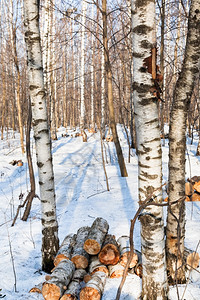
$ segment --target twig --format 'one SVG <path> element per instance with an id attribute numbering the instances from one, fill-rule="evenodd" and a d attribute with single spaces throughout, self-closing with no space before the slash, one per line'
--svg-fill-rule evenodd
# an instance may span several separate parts
<path id="1" fill-rule="evenodd" d="M 10 254 L 11 258 L 13 271 L 14 277 L 14 291 L 17 292 L 17 280 L 15 268 L 14 262 L 14 258 L 13 255 L 11 242 L 8 228 L 6 219 L 6 215 L 5 217 L 5 222 L 7 230 L 7 233 L 9 245 Z"/>

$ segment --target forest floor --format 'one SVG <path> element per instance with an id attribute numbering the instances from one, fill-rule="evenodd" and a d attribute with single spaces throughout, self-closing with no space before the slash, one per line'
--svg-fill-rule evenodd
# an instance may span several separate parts
<path id="1" fill-rule="evenodd" d="M 59 238 L 61 243 L 65 236 L 70 233 L 76 233 L 81 226 L 90 226 L 97 217 L 102 217 L 109 222 L 109 232 L 117 237 L 124 235 L 129 235 L 130 221 L 134 216 L 138 207 L 137 182 L 137 168 L 138 162 L 134 150 L 131 154 L 131 162 L 127 164 L 128 148 L 125 133 L 119 125 L 119 132 L 120 142 L 122 146 L 129 176 L 121 179 L 113 143 L 104 143 L 106 152 L 106 168 L 108 176 L 110 191 L 107 191 L 105 177 L 102 164 L 99 134 L 88 134 L 88 143 L 82 143 L 82 137 L 72 138 L 73 131 L 68 130 L 69 137 L 61 137 L 66 132 L 64 128 L 60 128 L 58 132 L 58 140 L 52 142 L 57 208 L 57 214 L 59 226 Z M 1 241 L 0 254 L 0 298 L 4 296 L 6 300 L 43 299 L 42 295 L 28 292 L 32 287 L 41 282 L 45 281 L 45 273 L 41 271 L 41 238 L 40 205 L 39 199 L 34 198 L 30 216 L 27 222 L 23 222 L 19 216 L 14 227 L 11 227 L 18 205 L 23 202 L 30 188 L 29 181 L 29 176 L 26 156 L 21 155 L 19 135 L 14 138 L 10 132 L 0 144 L 0 237 Z M 198 244 L 200 237 L 200 202 L 186 202 L 186 235 L 185 244 L 187 248 L 200 251 Z M 193 271 L 187 284 L 178 287 L 179 298 L 176 287 L 170 287 L 170 299 L 200 300 L 200 267 L 197 271 Z M 186 178 L 200 174 L 200 158 L 195 156 L 198 138 L 196 137 L 192 146 L 188 138 L 186 161 Z M 135 300 L 139 299 L 141 291 L 141 279 L 136 275 L 128 274 L 120 299 Z M 114 300 L 121 279 L 107 279 L 102 300 Z M 168 140 L 163 147 L 163 183 L 167 182 L 168 172 Z M 140 225 L 137 221 L 134 233 L 134 240 L 135 248 L 140 250 Z M 23 160 L 24 165 L 20 167 L 10 165 L 11 160 Z M 38 181 L 37 169 L 35 165 L 35 153 L 34 144 L 32 143 L 32 150 L 36 180 Z M 37 184 L 37 193 L 39 193 Z M 166 210 L 164 213 L 166 219 Z"/>

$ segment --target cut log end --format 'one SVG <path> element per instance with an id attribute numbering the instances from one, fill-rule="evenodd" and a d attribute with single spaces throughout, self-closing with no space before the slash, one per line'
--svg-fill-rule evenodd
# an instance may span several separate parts
<path id="1" fill-rule="evenodd" d="M 94 273 L 101 271 L 99 272 L 104 272 L 108 277 L 109 273 L 107 267 L 103 266 L 99 266 L 101 267 L 98 267 L 92 272 L 91 273 L 92 276 Z"/>
<path id="2" fill-rule="evenodd" d="M 118 249 L 113 245 L 111 244 L 107 245 L 101 250 L 101 251 L 99 255 L 99 259 L 102 264 L 109 265 L 114 265 L 118 263 L 120 256 Z"/>
<path id="3" fill-rule="evenodd" d="M 42 293 L 41 289 L 37 287 L 33 287 L 29 292 L 30 293 L 37 293 L 41 294 Z"/>
<path id="4" fill-rule="evenodd" d="M 65 259 L 69 259 L 69 257 L 67 257 L 63 254 L 58 254 L 55 259 L 54 262 L 54 266 L 57 266 L 61 261 Z"/>
<path id="5" fill-rule="evenodd" d="M 77 270 L 78 269 L 86 269 L 88 266 L 88 262 L 87 258 L 81 255 L 77 255 L 73 257 L 72 257 L 71 261 L 75 264 Z"/>
<path id="6" fill-rule="evenodd" d="M 100 300 L 101 298 L 101 296 L 99 292 L 95 289 L 91 287 L 85 287 L 81 290 L 80 295 L 80 300 Z"/>
<path id="7" fill-rule="evenodd" d="M 96 240 L 92 239 L 87 239 L 84 244 L 84 250 L 91 255 L 95 255 L 99 253 L 101 249 L 101 246 Z"/>
<path id="8" fill-rule="evenodd" d="M 196 269 L 199 265 L 199 260 L 200 258 L 198 253 L 197 252 L 193 252 L 188 255 L 186 261 L 188 270 L 189 269 L 193 268 Z"/>
<path id="9" fill-rule="evenodd" d="M 60 290 L 60 288 L 54 284 L 49 283 L 45 283 L 43 286 L 42 290 L 42 294 L 45 300 L 59 300 L 61 295 Z"/>
<path id="10" fill-rule="evenodd" d="M 127 263 L 130 252 L 129 250 L 128 252 L 126 252 L 122 255 L 121 255 L 119 263 L 123 266 L 125 267 Z M 138 259 L 138 255 L 135 253 L 133 253 L 133 257 L 130 263 L 129 268 L 131 268 L 135 267 L 136 263 L 137 265 Z"/>

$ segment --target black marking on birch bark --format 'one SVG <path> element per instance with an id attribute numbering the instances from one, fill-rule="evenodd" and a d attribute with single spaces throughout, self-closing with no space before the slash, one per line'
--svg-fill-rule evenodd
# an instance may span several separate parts
<path id="1" fill-rule="evenodd" d="M 143 40 L 143 42 L 142 40 L 140 44 L 142 48 L 147 49 L 152 49 L 153 47 L 152 43 L 151 43 L 147 40 Z"/>
<path id="2" fill-rule="evenodd" d="M 48 180 L 50 181 L 54 180 L 54 176 L 53 176 Z"/>
<path id="3" fill-rule="evenodd" d="M 151 86 L 152 85 L 146 84 L 141 83 L 143 84 L 136 83 L 138 82 L 133 82 L 132 87 L 133 91 L 137 91 L 139 94 L 144 94 L 144 95 L 150 90 Z"/>
<path id="4" fill-rule="evenodd" d="M 41 137 L 39 136 L 34 136 L 35 141 L 37 141 L 41 139 Z"/>
<path id="5" fill-rule="evenodd" d="M 39 185 L 43 185 L 44 183 L 40 181 L 39 180 Z"/>
<path id="6" fill-rule="evenodd" d="M 39 124 L 43 122 L 47 122 L 46 121 L 45 119 L 37 119 L 33 121 L 33 126 L 37 126 Z"/>
<path id="7" fill-rule="evenodd" d="M 138 102 L 139 104 L 144 107 L 144 106 L 149 105 L 152 103 L 153 98 L 143 98 L 139 101 Z"/>
<path id="8" fill-rule="evenodd" d="M 158 122 L 158 118 L 156 118 L 150 121 L 145 122 L 145 124 L 150 124 L 157 123 Z M 153 141 L 160 140 L 160 138 L 156 138 L 158 139 L 150 140 Z"/>
<path id="9" fill-rule="evenodd" d="M 34 85 L 29 85 L 30 92 L 31 91 L 32 91 L 39 88 L 38 86 Z"/>
<path id="10" fill-rule="evenodd" d="M 39 131 L 38 130 L 38 134 L 42 134 L 43 133 L 48 134 L 49 132 L 49 130 L 47 129 L 43 129 Z"/>
<path id="11" fill-rule="evenodd" d="M 135 3 L 135 7 L 137 8 L 146 7 L 148 3 L 155 2 L 152 0 L 136 0 Z"/>
<path id="12" fill-rule="evenodd" d="M 45 212 L 45 215 L 48 217 L 56 215 L 55 214 L 55 212 L 51 211 L 47 212 Z"/>
<path id="13" fill-rule="evenodd" d="M 40 168 L 41 168 L 45 165 L 43 163 L 39 162 L 37 162 L 37 166 Z"/>
<path id="14" fill-rule="evenodd" d="M 51 192 L 55 189 L 48 189 L 47 192 Z"/>
<path id="15" fill-rule="evenodd" d="M 147 33 L 147 32 L 151 32 L 153 30 L 152 27 L 148 26 L 144 24 L 143 25 L 139 25 L 135 27 L 134 27 L 132 32 L 135 33 L 139 35 L 143 35 Z"/>
<path id="16" fill-rule="evenodd" d="M 143 54 L 136 52 L 132 52 L 132 56 L 136 58 L 142 58 L 143 56 Z"/>
<path id="17" fill-rule="evenodd" d="M 138 164 L 140 167 L 147 168 L 152 168 L 150 166 L 142 164 L 141 162 L 138 162 Z"/>

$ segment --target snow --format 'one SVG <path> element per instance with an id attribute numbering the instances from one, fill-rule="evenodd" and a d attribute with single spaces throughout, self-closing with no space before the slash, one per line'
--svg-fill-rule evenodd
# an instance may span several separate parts
<path id="1" fill-rule="evenodd" d="M 123 235 L 129 235 L 130 223 L 138 207 L 137 184 L 137 156 L 132 152 L 130 165 L 127 163 L 128 147 L 123 129 L 118 126 L 120 140 L 123 150 L 129 176 L 121 179 L 113 143 L 105 143 L 107 164 L 106 169 L 108 176 L 110 191 L 107 191 L 105 177 L 102 164 L 99 134 L 88 134 L 88 143 L 83 143 L 81 137 L 70 137 L 75 132 L 68 130 L 69 137 L 61 137 L 67 131 L 61 127 L 58 132 L 58 140 L 53 142 L 52 146 L 57 206 L 57 214 L 59 226 L 59 238 L 61 242 L 68 233 L 76 233 L 80 226 L 90 226 L 97 216 L 105 218 L 109 224 L 109 233 L 114 234 L 117 238 Z M 19 216 L 14 227 L 11 227 L 12 220 L 16 213 L 18 205 L 23 202 L 29 190 L 29 177 L 26 157 L 21 155 L 19 134 L 14 139 L 9 131 L 0 144 L 0 233 L 1 240 L 0 255 L 0 293 L 7 300 L 43 299 L 42 295 L 28 292 L 31 288 L 45 280 L 45 274 L 41 269 L 41 238 L 40 205 L 39 199 L 34 198 L 30 216 L 27 222 L 21 221 Z M 186 247 L 197 250 L 200 255 L 200 248 L 198 244 L 200 236 L 200 206 L 199 202 L 191 203 L 186 202 Z M 192 271 L 188 283 L 178 287 L 180 299 L 190 300 L 195 299 L 200 299 L 200 273 Z M 136 275 L 128 274 L 120 299 L 135 300 L 139 299 L 141 291 L 141 279 Z M 195 154 L 198 139 L 195 135 L 194 144 L 190 146 L 190 139 L 187 140 L 188 144 L 187 148 L 188 152 L 186 164 L 186 178 L 200 174 L 199 170 L 200 160 Z M 122 279 L 107 279 L 102 300 L 114 300 L 120 283 Z M 163 150 L 163 182 L 167 182 L 168 172 L 168 145 L 167 140 Z M 140 250 L 140 232 L 139 223 L 137 220 L 134 232 L 134 243 L 136 249 Z M 33 141 L 31 145 L 36 179 L 36 188 L 39 195 L 35 159 L 35 150 Z M 176 287 L 170 287 L 170 299 L 178 300 Z M 13 166 L 9 163 L 13 160 L 22 159 L 24 163 L 23 167 Z"/>

